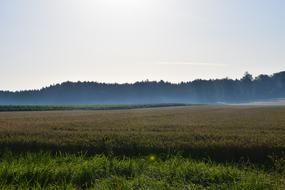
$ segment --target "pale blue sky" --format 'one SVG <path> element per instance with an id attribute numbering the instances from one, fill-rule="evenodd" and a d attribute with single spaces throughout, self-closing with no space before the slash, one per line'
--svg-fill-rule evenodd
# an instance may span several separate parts
<path id="1" fill-rule="evenodd" d="M 0 90 L 33 89 L 68 80 L 72 81 L 127 82 L 146 80 L 165 80 L 173 82 L 188 81 L 198 78 L 240 78 L 246 70 L 255 75 L 262 73 L 271 74 L 285 69 L 285 0 L 279 0 L 0 0 Z"/>

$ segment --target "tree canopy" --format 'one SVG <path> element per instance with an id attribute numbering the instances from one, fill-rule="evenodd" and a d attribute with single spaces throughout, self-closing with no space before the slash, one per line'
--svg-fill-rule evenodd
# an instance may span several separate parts
<path id="1" fill-rule="evenodd" d="M 216 103 L 220 102 L 231 103 L 236 103 L 279 98 L 285 98 L 285 71 L 269 75 L 260 75 L 254 78 L 248 72 L 239 80 L 235 80 L 227 78 L 211 80 L 204 80 L 198 79 L 191 82 L 183 82 L 176 84 L 163 81 L 143 81 L 130 84 L 129 83 L 121 84 L 114 83 L 110 84 L 106 83 L 90 82 L 66 82 L 54 85 L 37 90 L 29 90 L 12 92 L 10 91 L 0 91 L 0 104 L 5 105 L 15 104 L 19 105 L 28 104 L 43 104 L 47 105 L 54 104 L 132 104 L 159 103 Z"/>

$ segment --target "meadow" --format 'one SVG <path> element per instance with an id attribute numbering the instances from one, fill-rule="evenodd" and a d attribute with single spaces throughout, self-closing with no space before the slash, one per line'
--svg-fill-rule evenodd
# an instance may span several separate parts
<path id="1" fill-rule="evenodd" d="M 124 104 L 112 105 L 114 104 L 106 105 L 56 105 L 0 105 L 0 112 L 6 112 L 17 111 L 15 112 L 24 111 L 58 111 L 79 110 L 118 110 L 133 109 L 142 108 L 169 107 L 186 106 L 191 104 L 173 103 L 164 103 L 162 104 Z"/>
<path id="2" fill-rule="evenodd" d="M 134 109 L 94 110 L 74 110 L 64 111 L 60 110 L 48 111 L 6 111 L 0 112 L 0 161 L 0 189 L 29 189 L 33 188 L 58 189 L 285 189 L 285 107 L 281 106 L 181 106 L 179 107 L 157 107 Z"/>

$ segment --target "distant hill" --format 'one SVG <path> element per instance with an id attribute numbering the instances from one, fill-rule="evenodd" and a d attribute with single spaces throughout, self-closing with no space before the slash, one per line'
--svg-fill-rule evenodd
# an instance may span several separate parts
<path id="1" fill-rule="evenodd" d="M 144 81 L 131 84 L 112 84 L 92 82 L 66 82 L 54 85 L 37 90 L 15 91 L 17 92 L 5 91 L 0 91 L 0 105 L 58 105 L 101 104 L 140 104 L 163 103 L 217 103 L 221 102 L 228 103 L 234 103 L 258 101 L 263 101 L 280 98 L 285 98 L 285 71 L 269 75 L 260 75 L 254 79 L 249 73 L 245 73 L 244 77 L 239 80 L 226 79 L 204 80 L 199 79 L 191 82 L 184 82 L 177 84 L 161 81 Z"/>

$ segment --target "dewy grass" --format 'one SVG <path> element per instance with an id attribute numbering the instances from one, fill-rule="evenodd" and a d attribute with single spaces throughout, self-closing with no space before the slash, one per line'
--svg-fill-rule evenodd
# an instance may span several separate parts
<path id="1" fill-rule="evenodd" d="M 177 156 L 174 156 L 164 161 L 158 159 L 155 161 L 151 161 L 146 157 L 136 158 L 124 157 L 126 158 L 107 157 L 103 155 L 96 155 L 89 157 L 82 155 L 67 154 L 57 155 L 51 155 L 47 153 L 43 153 L 9 154 L 7 153 L 1 156 L 0 173 L 0 189 L 20 188 L 25 189 L 36 189 L 40 188 L 49 189 L 281 189 L 284 187 L 281 181 L 282 177 L 277 177 L 260 170 L 246 167 L 239 167 L 232 165 L 225 165 L 195 161 Z"/>

